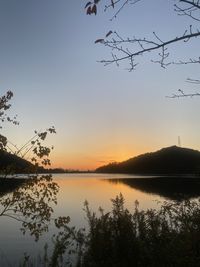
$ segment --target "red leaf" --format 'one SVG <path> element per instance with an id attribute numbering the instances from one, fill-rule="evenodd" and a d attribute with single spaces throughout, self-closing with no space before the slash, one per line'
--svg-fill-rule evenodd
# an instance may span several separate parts
<path id="1" fill-rule="evenodd" d="M 95 45 L 96 43 L 100 43 L 104 42 L 104 39 L 98 39 L 95 41 Z"/>
<path id="2" fill-rule="evenodd" d="M 85 9 L 86 8 L 93 3 L 89 2 L 86 2 L 88 3 L 85 5 Z"/>
<path id="3" fill-rule="evenodd" d="M 96 16 L 97 12 L 97 8 L 95 4 L 94 4 L 92 8 L 91 13 L 94 13 Z"/>
<path id="4" fill-rule="evenodd" d="M 106 37 L 107 37 L 112 34 L 112 33 L 111 29 L 106 35 Z"/>

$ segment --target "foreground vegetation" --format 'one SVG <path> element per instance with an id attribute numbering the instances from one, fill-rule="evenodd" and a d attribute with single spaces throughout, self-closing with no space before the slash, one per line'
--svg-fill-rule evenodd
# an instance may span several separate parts
<path id="1" fill-rule="evenodd" d="M 42 165 L 46 166 L 50 165 L 49 154 L 52 148 L 46 147 L 43 143 L 48 133 L 56 133 L 53 126 L 42 132 L 35 132 L 35 135 L 19 149 L 12 154 L 17 155 L 21 155 L 23 159 L 31 150 L 33 154 L 31 166 L 34 166 L 35 176 L 28 177 L 28 181 L 23 182 L 7 179 L 8 175 L 15 174 L 17 168 L 2 168 L 1 170 L 4 177 L 0 180 L 2 189 L 0 201 L 1 206 L 0 217 L 6 216 L 11 219 L 21 222 L 21 229 L 23 233 L 29 232 L 37 241 L 43 233 L 48 231 L 49 223 L 54 223 L 57 229 L 52 239 L 53 245 L 51 250 L 47 249 L 51 244 L 45 246 L 44 254 L 37 263 L 29 255 L 25 255 L 20 265 L 24 267 L 33 266 L 60 267 L 58 266 L 95 267 L 158 266 L 199 266 L 200 254 L 200 201 L 166 202 L 159 209 L 139 210 L 139 204 L 136 200 L 133 212 L 126 209 L 124 203 L 124 199 L 121 194 L 111 201 L 113 205 L 111 211 L 106 213 L 100 207 L 98 215 L 91 211 L 87 202 L 84 205 L 88 226 L 86 230 L 82 229 L 77 229 L 69 226 L 70 218 L 66 217 L 52 218 L 53 210 L 51 204 L 56 204 L 57 200 L 58 186 L 49 175 L 43 176 L 37 175 L 38 171 L 38 166 Z M 0 129 L 2 128 L 1 124 L 5 121 L 17 124 L 16 117 L 11 118 L 5 113 L 10 107 L 9 102 L 13 95 L 10 91 L 0 98 Z M 9 141 L 6 137 L 0 134 L 0 152 L 3 153 L 10 148 L 8 145 Z M 12 193 L 11 189 L 15 189 Z"/>
<path id="2" fill-rule="evenodd" d="M 84 206 L 89 227 L 85 232 L 83 228 L 78 230 L 68 227 L 69 218 L 61 218 L 57 221 L 57 225 L 60 230 L 59 234 L 53 238 L 54 246 L 52 255 L 44 257 L 43 266 L 66 266 L 89 267 L 115 267 L 138 266 L 199 266 L 200 254 L 200 201 L 166 202 L 157 210 L 153 209 L 145 210 L 139 210 L 139 204 L 136 200 L 134 210 L 132 213 L 124 207 L 124 199 L 121 194 L 111 201 L 113 205 L 111 212 L 105 213 L 100 207 L 99 212 L 99 216 L 91 211 L 87 202 L 85 202 Z M 30 261 L 28 259 L 23 266 L 29 266 Z"/>

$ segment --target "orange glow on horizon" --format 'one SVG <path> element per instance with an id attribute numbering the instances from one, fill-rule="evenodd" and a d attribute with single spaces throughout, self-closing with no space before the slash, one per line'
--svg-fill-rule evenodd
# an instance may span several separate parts
<path id="1" fill-rule="evenodd" d="M 86 174 L 83 180 L 83 176 L 76 176 L 78 175 L 71 176 L 66 175 L 59 177 L 58 175 L 54 180 L 59 184 L 60 189 L 57 208 L 62 210 L 64 208 L 70 216 L 70 210 L 73 202 L 73 207 L 79 210 L 78 217 L 80 220 L 80 214 L 84 215 L 83 208 L 83 204 L 86 199 L 92 209 L 97 210 L 100 206 L 106 210 L 110 210 L 112 204 L 110 200 L 115 198 L 120 192 L 125 197 L 127 209 L 128 207 L 131 211 L 133 209 L 135 200 L 138 199 L 140 202 L 140 207 L 149 208 L 153 206 L 157 207 L 157 202 L 153 201 L 155 198 L 155 196 L 150 194 L 149 195 L 120 182 L 112 183 L 112 181 L 104 180 L 105 176 L 100 177 L 96 176 L 88 178 Z"/>
<path id="2" fill-rule="evenodd" d="M 121 162 L 129 159 L 138 155 L 147 152 L 145 151 L 116 151 L 119 153 L 109 153 L 105 156 L 96 155 L 90 156 L 72 155 L 71 157 L 67 155 L 67 156 L 63 155 L 63 156 L 58 154 L 53 156 L 51 159 L 52 164 L 51 167 L 54 168 L 59 168 L 77 170 L 94 170 L 99 167 L 114 162 Z"/>

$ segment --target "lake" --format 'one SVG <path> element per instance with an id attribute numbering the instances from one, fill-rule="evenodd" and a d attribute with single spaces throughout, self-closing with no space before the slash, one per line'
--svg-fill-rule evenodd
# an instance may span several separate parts
<path id="1" fill-rule="evenodd" d="M 106 211 L 110 210 L 112 206 L 111 200 L 121 193 L 125 199 L 125 205 L 130 211 L 134 211 L 134 202 L 138 200 L 140 209 L 158 208 L 163 201 L 175 199 L 182 200 L 183 196 L 190 198 L 195 198 L 199 196 L 200 186 L 198 179 L 194 179 L 192 184 L 191 179 L 183 178 L 176 178 L 178 179 L 169 178 L 162 180 L 153 177 L 116 174 L 53 174 L 54 181 L 59 185 L 59 191 L 57 195 L 57 205 L 51 205 L 54 211 L 52 217 L 63 216 L 70 216 L 71 220 L 70 224 L 80 228 L 87 225 L 83 208 L 84 201 L 87 200 L 91 209 L 98 212 L 98 208 L 101 207 Z M 49 229 L 48 233 L 43 234 L 39 241 L 35 243 L 34 238 L 27 233 L 24 236 L 20 230 L 21 223 L 7 217 L 0 216 L 0 267 L 17 266 L 21 258 L 22 259 L 24 252 L 32 256 L 36 259 L 41 252 L 42 255 L 45 242 L 51 247 L 51 238 L 55 230 L 54 225 L 49 225 Z"/>

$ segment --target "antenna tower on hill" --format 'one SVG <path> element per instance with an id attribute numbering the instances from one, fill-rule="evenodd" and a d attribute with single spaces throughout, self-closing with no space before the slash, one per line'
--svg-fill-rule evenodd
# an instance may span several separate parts
<path id="1" fill-rule="evenodd" d="M 178 146 L 181 147 L 181 139 L 179 135 L 178 138 Z"/>

